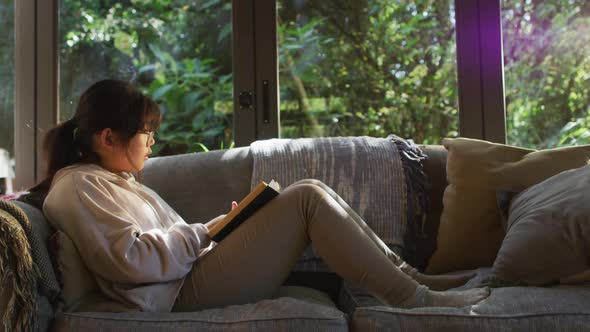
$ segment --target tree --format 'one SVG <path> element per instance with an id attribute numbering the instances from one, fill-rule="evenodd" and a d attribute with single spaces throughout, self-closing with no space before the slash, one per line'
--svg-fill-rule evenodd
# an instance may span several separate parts
<path id="1" fill-rule="evenodd" d="M 584 0 L 522 1 L 503 1 L 503 20 L 505 64 L 505 75 L 507 102 L 507 122 L 509 142 L 521 146 L 545 148 L 567 145 L 590 143 L 590 133 L 588 126 L 590 107 L 590 48 L 590 3 Z"/>
<path id="2" fill-rule="evenodd" d="M 384 136 L 390 133 L 428 143 L 440 142 L 441 137 L 456 135 L 458 125 L 455 50 L 455 35 L 450 2 L 418 1 L 334 1 L 307 2 L 301 7 L 296 7 L 297 2 L 285 2 L 280 14 L 281 26 L 280 35 L 282 72 L 291 74 L 281 77 L 281 98 L 288 100 L 293 99 L 300 100 L 304 89 L 308 97 L 326 101 L 327 106 L 317 105 L 326 111 L 310 110 L 324 125 L 322 135 L 365 135 Z M 286 127 L 297 120 L 287 110 L 284 115 Z M 302 90 L 296 76 L 306 83 Z M 297 114 L 302 112 L 301 108 L 290 112 Z M 310 107 L 298 102 L 303 107 Z"/>
<path id="3" fill-rule="evenodd" d="M 60 10 L 61 16 L 60 29 L 60 64 L 62 69 L 60 77 L 60 107 L 63 119 L 70 117 L 74 111 L 73 107 L 82 91 L 94 81 L 108 77 L 133 81 L 160 103 L 165 120 L 157 135 L 157 143 L 153 148 L 155 154 L 174 154 L 200 150 L 199 143 L 212 147 L 230 144 L 232 138 L 231 91 L 231 5 L 230 1 L 214 0 L 197 2 L 162 0 L 107 1 L 91 2 L 76 0 L 62 0 Z"/>
<path id="4" fill-rule="evenodd" d="M 279 65 L 281 104 L 281 128 L 283 137 L 353 135 L 385 136 L 391 133 L 423 143 L 438 144 L 442 137 L 458 135 L 458 114 L 455 34 L 453 1 L 411 0 L 343 0 L 303 1 L 285 0 L 279 2 Z M 157 135 L 158 141 L 155 151 L 162 155 L 201 150 L 199 142 L 209 148 L 230 147 L 232 139 L 232 113 L 231 2 L 227 0 L 180 1 L 170 0 L 105 0 L 97 1 L 61 0 L 60 5 L 60 106 L 62 120 L 71 116 L 79 94 L 91 83 L 101 78 L 112 77 L 133 81 L 160 103 L 166 121 Z M 590 83 L 590 2 L 582 0 L 506 0 L 502 4 L 508 143 L 538 148 L 589 143 Z M 9 38 L 0 40 L 0 74 L 10 79 L 14 77 L 13 49 L 14 1 L 0 0 L 0 18 Z M 13 83 L 0 91 L 0 142 L 12 149 Z"/>

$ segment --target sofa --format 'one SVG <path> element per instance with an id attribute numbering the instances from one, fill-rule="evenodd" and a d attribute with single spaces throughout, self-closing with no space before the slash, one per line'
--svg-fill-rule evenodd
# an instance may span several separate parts
<path id="1" fill-rule="evenodd" d="M 21 321 L 14 324 L 14 316 L 24 309 L 18 308 L 20 292 L 13 292 L 15 285 L 24 283 L 1 271 L 0 310 L 4 324 L 0 326 L 3 331 L 25 326 L 29 330 L 82 331 L 140 330 L 147 331 L 249 330 L 275 331 L 282 330 L 305 331 L 505 331 L 590 331 L 590 285 L 542 287 L 526 287 L 518 286 L 493 288 L 490 297 L 475 305 L 461 308 L 430 308 L 398 309 L 385 306 L 373 296 L 349 284 L 331 272 L 293 272 L 273 297 L 254 303 L 210 309 L 197 312 L 167 313 L 123 312 L 62 312 L 53 302 L 48 289 L 56 277 L 51 265 L 38 261 L 51 256 L 47 247 L 52 230 L 40 210 L 23 201 L 13 201 L 30 221 L 29 230 L 11 230 L 25 234 L 30 244 L 29 251 L 39 251 L 16 260 L 34 260 L 37 281 L 31 295 L 36 299 L 34 308 L 24 308 L 32 312 L 35 324 Z M 249 146 L 232 149 L 153 158 L 148 161 L 142 176 L 143 183 L 156 191 L 187 220 L 208 220 L 228 210 L 229 202 L 245 196 L 250 191 L 253 160 Z M 421 164 L 430 184 L 427 189 L 429 203 L 424 230 L 426 235 L 415 240 L 416 256 L 412 263 L 422 270 L 435 250 L 440 217 L 443 206 L 443 193 L 447 184 L 446 167 L 447 151 L 442 145 L 420 145 L 420 149 L 427 157 Z M 477 275 L 460 289 L 480 286 L 490 272 L 490 267 L 481 267 L 474 270 Z"/>

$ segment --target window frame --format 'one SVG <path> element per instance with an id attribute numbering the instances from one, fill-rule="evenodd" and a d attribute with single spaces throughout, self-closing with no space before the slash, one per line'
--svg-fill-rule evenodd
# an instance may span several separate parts
<path id="1" fill-rule="evenodd" d="M 15 131 L 15 163 L 17 168 L 14 187 L 15 191 L 23 190 L 33 185 L 42 179 L 45 173 L 43 161 L 43 145 L 44 134 L 57 123 L 57 30 L 57 0 L 20 0 L 15 2 Z"/>
<path id="2" fill-rule="evenodd" d="M 457 59 L 460 129 L 460 136 L 486 140 L 498 143 L 506 143 L 506 119 L 502 33 L 501 16 L 501 0 L 455 0 L 456 22 Z"/>

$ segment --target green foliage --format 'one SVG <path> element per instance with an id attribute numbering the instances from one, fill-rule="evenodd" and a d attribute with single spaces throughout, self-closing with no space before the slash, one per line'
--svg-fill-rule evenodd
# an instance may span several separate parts
<path id="1" fill-rule="evenodd" d="M 448 1 L 329 1 L 308 2 L 296 8 L 295 2 L 285 1 L 280 11 L 281 21 L 280 37 L 282 118 L 283 134 L 290 137 L 316 135 L 382 135 L 393 133 L 425 143 L 438 143 L 442 137 L 458 135 L 457 89 L 453 8 Z M 512 144 L 529 147 L 541 148 L 590 143 L 587 124 L 590 116 L 590 9 L 590 2 L 581 0 L 522 1 L 502 1 L 508 141 Z"/>
<path id="2" fill-rule="evenodd" d="M 279 12 L 282 24 L 279 30 L 281 97 L 283 101 L 281 119 L 283 136 L 336 135 L 364 135 L 383 136 L 392 133 L 426 143 L 438 143 L 442 137 L 456 135 L 458 126 L 456 68 L 454 51 L 455 41 L 449 1 L 399 1 L 395 2 L 378 0 L 355 2 L 332 1 L 308 2 L 295 10 L 291 2 L 286 3 Z M 292 107 L 290 101 L 295 101 L 298 107 Z M 311 100 L 324 101 L 312 104 Z"/>
<path id="3" fill-rule="evenodd" d="M 232 83 L 230 75 L 218 75 L 214 60 L 188 59 L 177 61 L 169 54 L 150 44 L 150 48 L 158 62 L 140 67 L 139 72 L 153 71 L 154 78 L 147 90 L 148 94 L 161 105 L 164 120 L 158 132 L 156 143 L 152 148 L 155 154 L 159 154 L 163 150 L 168 154 L 184 153 L 190 151 L 196 151 L 204 146 L 201 142 L 215 146 L 231 141 L 231 127 L 232 123 L 231 110 L 224 109 L 217 102 L 221 100 L 231 100 Z"/>
<path id="4" fill-rule="evenodd" d="M 209 152 L 210 150 L 207 146 L 201 143 L 196 144 L 200 147 L 203 152 Z M 229 149 L 233 149 L 235 145 L 235 141 L 234 143 L 233 140 L 227 148 L 229 151 Z M 224 145 L 224 142 L 221 142 L 219 149 L 219 150 L 223 150 L 226 149 Z"/>
<path id="5" fill-rule="evenodd" d="M 231 2 L 219 0 L 199 1 L 144 0 L 118 1 L 62 0 L 60 4 L 60 66 L 60 107 L 62 119 L 68 118 L 74 113 L 74 107 L 81 92 L 94 81 L 108 77 L 133 81 L 161 105 L 164 121 L 156 136 L 157 142 L 153 147 L 154 155 L 176 154 L 200 150 L 199 142 L 212 146 L 222 146 L 232 141 L 232 77 L 230 45 L 231 41 Z"/>
<path id="6" fill-rule="evenodd" d="M 550 146 L 564 146 L 586 144 L 590 144 L 590 132 L 588 124 L 589 124 L 589 117 L 584 118 L 580 118 L 566 124 L 559 132 L 559 134 L 551 137 Z M 559 141 L 555 142 L 558 138 Z"/>
<path id="7" fill-rule="evenodd" d="M 281 129 L 283 137 L 354 135 L 384 136 L 393 133 L 426 144 L 438 144 L 443 136 L 458 136 L 458 116 L 455 29 L 453 1 L 411 0 L 343 0 L 301 1 L 279 0 L 279 70 L 281 105 Z M 70 117 L 81 92 L 94 81 L 109 77 L 133 81 L 160 103 L 164 116 L 154 149 L 160 155 L 197 151 L 233 145 L 232 128 L 233 116 L 231 34 L 231 0 L 180 1 L 176 0 L 61 0 L 59 17 L 60 105 L 62 119 Z M 590 47 L 590 2 L 583 0 L 558 0 L 538 1 L 502 0 L 507 128 L 509 143 L 521 146 L 541 148 L 590 143 Z M 13 48 L 14 0 L 0 0 L 0 23 L 8 38 L 0 38 L 0 76 L 14 78 Z M 0 147 L 12 147 L 13 82 L 0 89 Z"/>
<path id="8" fill-rule="evenodd" d="M 507 127 L 509 143 L 527 147 L 548 148 L 559 146 L 590 143 L 588 124 L 590 113 L 590 36 L 590 3 L 584 0 L 533 2 L 514 1 L 504 1 L 503 16 L 506 94 L 507 98 Z"/>

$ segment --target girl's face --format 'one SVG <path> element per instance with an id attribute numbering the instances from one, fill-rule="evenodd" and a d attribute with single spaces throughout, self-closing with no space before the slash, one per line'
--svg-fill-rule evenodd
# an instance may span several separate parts
<path id="1" fill-rule="evenodd" d="M 137 172 L 142 170 L 145 162 L 148 158 L 148 155 L 152 153 L 151 146 L 155 143 L 154 136 L 154 132 L 140 130 L 133 136 L 127 145 L 113 132 L 102 133 L 99 138 L 99 147 L 97 153 L 100 155 L 101 165 L 108 170 L 115 173 L 124 172 Z M 104 131 L 110 131 L 110 129 L 105 129 Z"/>
<path id="2" fill-rule="evenodd" d="M 135 136 L 131 139 L 127 147 L 126 152 L 126 159 L 128 168 L 125 169 L 125 171 L 130 172 L 136 172 L 142 170 L 145 162 L 148 158 L 148 156 L 152 153 L 151 146 L 155 143 L 154 136 L 155 132 L 151 131 L 142 130 L 137 132 Z"/>

